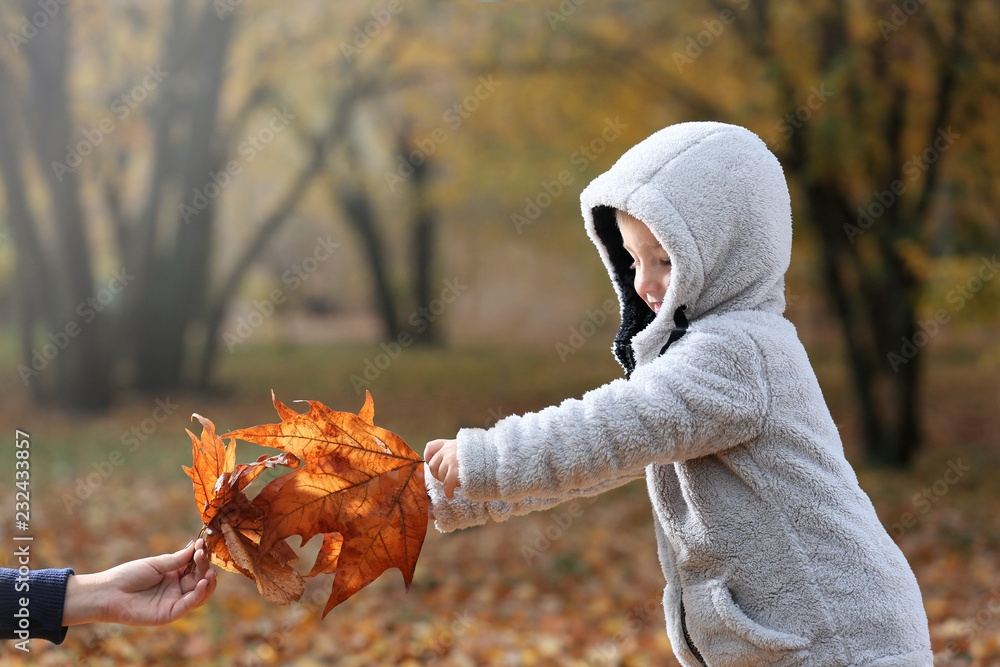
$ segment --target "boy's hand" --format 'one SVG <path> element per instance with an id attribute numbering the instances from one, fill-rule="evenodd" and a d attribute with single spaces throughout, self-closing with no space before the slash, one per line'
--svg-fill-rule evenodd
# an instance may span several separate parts
<path id="1" fill-rule="evenodd" d="M 425 448 L 424 457 L 433 476 L 443 483 L 445 495 L 449 500 L 453 498 L 454 489 L 460 485 L 459 474 L 459 466 L 457 456 L 457 441 L 438 439 L 428 443 Z"/>

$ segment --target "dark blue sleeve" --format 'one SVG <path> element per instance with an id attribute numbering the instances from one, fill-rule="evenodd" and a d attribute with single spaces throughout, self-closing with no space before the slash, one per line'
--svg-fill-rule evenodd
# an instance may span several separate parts
<path id="1" fill-rule="evenodd" d="M 0 639 L 44 639 L 59 645 L 65 638 L 68 629 L 62 625 L 62 620 L 67 580 L 73 573 L 72 569 L 48 569 L 29 571 L 27 578 L 16 569 L 0 568 Z"/>

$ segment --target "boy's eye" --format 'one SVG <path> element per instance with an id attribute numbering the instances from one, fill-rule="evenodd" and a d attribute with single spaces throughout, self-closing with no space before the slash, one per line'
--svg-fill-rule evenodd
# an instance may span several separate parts
<path id="1" fill-rule="evenodd" d="M 638 261 L 634 261 L 630 264 L 629 269 L 634 271 L 637 267 Z"/>
<path id="2" fill-rule="evenodd" d="M 669 259 L 662 259 L 664 260 L 660 260 L 661 267 L 662 266 L 668 267 L 672 266 L 671 260 Z"/>

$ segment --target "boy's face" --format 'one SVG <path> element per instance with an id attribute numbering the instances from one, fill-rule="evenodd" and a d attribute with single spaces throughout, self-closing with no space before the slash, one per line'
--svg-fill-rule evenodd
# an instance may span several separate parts
<path id="1" fill-rule="evenodd" d="M 633 260 L 631 268 L 635 271 L 634 288 L 654 312 L 658 313 L 661 304 L 670 282 L 671 270 L 671 262 L 669 254 L 664 250 L 646 225 L 632 216 L 618 211 L 617 218 L 625 249 L 629 252 Z"/>

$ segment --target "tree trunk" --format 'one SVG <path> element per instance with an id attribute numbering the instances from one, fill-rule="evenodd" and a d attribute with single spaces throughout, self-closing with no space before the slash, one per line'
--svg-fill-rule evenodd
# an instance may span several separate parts
<path id="1" fill-rule="evenodd" d="M 437 218 L 436 213 L 430 203 L 428 178 L 430 171 L 428 157 L 419 164 L 414 165 L 410 180 L 413 199 L 414 220 L 412 227 L 413 262 L 413 283 L 414 299 L 418 313 L 428 313 L 432 304 L 432 286 Z M 433 344 L 440 342 L 438 318 L 425 316 L 421 319 L 427 324 L 421 332 L 413 331 L 414 340 L 419 343 Z M 408 131 L 400 135 L 399 144 L 399 152 L 403 155 L 409 155 L 412 149 Z"/>
<path id="2" fill-rule="evenodd" d="M 861 432 L 866 457 L 872 465 L 906 467 L 919 447 L 920 439 L 917 417 L 917 390 L 921 354 L 903 355 L 904 340 L 913 343 L 916 332 L 914 302 L 916 283 L 891 244 L 872 240 L 871 246 L 877 248 L 877 265 L 863 264 L 844 231 L 844 223 L 853 221 L 845 214 L 851 207 L 827 186 L 811 185 L 805 188 L 811 215 L 821 236 L 823 278 L 841 326 L 846 346 L 861 423 Z M 879 224 L 892 225 L 890 220 L 880 220 Z"/>
<path id="3" fill-rule="evenodd" d="M 360 236 L 368 261 L 373 281 L 375 305 L 383 324 L 386 340 L 396 340 L 401 332 L 397 315 L 395 300 L 391 287 L 385 264 L 386 250 L 377 226 L 373 207 L 365 188 L 359 185 L 352 190 L 342 187 L 332 189 L 332 195 L 342 208 L 349 223 Z"/>
<path id="4" fill-rule="evenodd" d="M 33 367 L 34 334 L 36 326 L 47 326 L 50 332 L 57 327 L 56 299 L 52 292 L 55 288 L 48 261 L 37 233 L 37 226 L 25 194 L 27 190 L 20 171 L 22 162 L 21 149 L 15 129 L 17 114 L 11 103 L 13 96 L 0 95 L 0 174 L 4 187 L 7 210 L 7 221 L 16 251 L 15 284 L 18 318 L 18 331 L 23 357 L 17 369 L 19 377 L 29 390 L 36 403 L 43 403 L 48 397 L 48 389 L 53 383 L 44 383 L 42 374 Z M 0 90 L 11 90 L 14 84 L 2 59 L 0 59 Z"/>
<path id="5" fill-rule="evenodd" d="M 432 301 L 432 281 L 433 277 L 436 218 L 435 213 L 422 205 L 417 211 L 413 227 L 413 270 L 414 296 L 418 313 L 431 313 Z M 422 317 L 427 326 L 421 332 L 413 331 L 414 342 L 430 344 L 440 343 L 440 331 L 437 317 L 432 315 Z"/>
<path id="6" fill-rule="evenodd" d="M 209 262 L 216 211 L 216 198 L 205 197 L 207 204 L 196 208 L 196 213 L 176 213 L 176 236 L 172 251 L 153 258 L 144 304 L 140 308 L 143 334 L 137 342 L 135 387 L 141 391 L 152 392 L 168 391 L 180 385 L 185 362 L 186 340 L 191 324 L 202 317 L 205 309 Z M 203 10 L 192 44 L 196 49 L 187 70 L 171 76 L 188 77 L 191 98 L 178 100 L 179 110 L 190 127 L 181 154 L 186 160 L 176 174 L 180 184 L 180 202 L 194 210 L 196 193 L 205 193 L 209 184 L 216 187 L 211 174 L 220 170 L 224 159 L 216 135 L 219 96 L 222 88 L 223 69 L 235 19 L 229 17 L 219 18 L 210 3 Z"/>
<path id="7" fill-rule="evenodd" d="M 60 404 L 71 409 L 105 410 L 111 402 L 110 368 L 107 363 L 102 334 L 107 319 L 87 303 L 94 297 L 94 281 L 84 223 L 79 176 L 75 169 L 57 171 L 53 165 L 66 162 L 66 147 L 72 143 L 71 114 L 67 79 L 70 32 L 69 12 L 61 11 L 51 17 L 48 25 L 23 47 L 31 78 L 31 96 L 27 106 L 29 131 L 47 189 L 56 228 L 56 266 L 60 270 L 53 272 L 54 327 L 47 332 L 45 344 L 55 344 L 59 351 L 51 361 L 55 366 L 56 397 Z M 24 7 L 27 16 L 35 10 L 34 3 L 25 2 Z"/>

